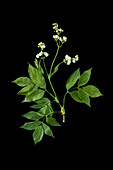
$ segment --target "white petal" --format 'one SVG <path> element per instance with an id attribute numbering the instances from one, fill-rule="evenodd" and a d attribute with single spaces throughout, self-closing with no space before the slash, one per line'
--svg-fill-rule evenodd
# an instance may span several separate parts
<path id="1" fill-rule="evenodd" d="M 79 59 L 78 55 L 75 56 L 76 61 L 80 60 Z"/>
<path id="2" fill-rule="evenodd" d="M 65 59 L 68 60 L 69 56 L 67 55 L 66 54 Z"/>
<path id="3" fill-rule="evenodd" d="M 71 64 L 71 60 L 68 60 L 67 63 L 67 65 L 70 65 Z"/>
<path id="4" fill-rule="evenodd" d="M 61 42 L 63 40 L 60 36 L 59 39 Z"/>
<path id="5" fill-rule="evenodd" d="M 72 57 L 68 56 L 68 60 L 71 60 L 71 58 Z"/>
<path id="6" fill-rule="evenodd" d="M 63 36 L 63 40 L 66 42 L 67 41 L 67 37 Z"/>
<path id="7" fill-rule="evenodd" d="M 48 57 L 50 55 L 46 52 L 44 52 L 45 57 Z"/>
<path id="8" fill-rule="evenodd" d="M 39 57 L 43 55 L 43 54 L 42 50 L 38 55 L 39 55 Z"/>
<path id="9" fill-rule="evenodd" d="M 75 63 L 76 61 L 76 59 L 74 58 L 72 58 L 72 62 Z"/>
<path id="10" fill-rule="evenodd" d="M 60 37 L 57 35 L 53 35 L 54 40 L 55 39 L 58 39 Z"/>
<path id="11" fill-rule="evenodd" d="M 39 54 L 38 55 L 37 53 L 36 58 L 39 58 Z"/>
<path id="12" fill-rule="evenodd" d="M 45 44 L 41 46 L 42 49 L 46 48 Z"/>

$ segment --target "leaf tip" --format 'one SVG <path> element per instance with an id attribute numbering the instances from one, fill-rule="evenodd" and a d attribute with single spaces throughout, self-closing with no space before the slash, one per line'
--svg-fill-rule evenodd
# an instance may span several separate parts
<path id="1" fill-rule="evenodd" d="M 24 99 L 21 103 L 27 102 L 26 101 L 26 99 Z"/>
<path id="2" fill-rule="evenodd" d="M 13 83 L 14 83 L 14 79 L 13 81 L 10 82 Z"/>

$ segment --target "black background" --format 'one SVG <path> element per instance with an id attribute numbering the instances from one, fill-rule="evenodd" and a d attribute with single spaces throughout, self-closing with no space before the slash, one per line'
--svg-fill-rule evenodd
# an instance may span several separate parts
<path id="1" fill-rule="evenodd" d="M 105 12 L 98 4 L 94 9 L 91 4 L 91 8 L 84 9 L 84 8 L 69 8 L 69 11 L 62 7 L 62 8 L 59 14 L 59 7 L 50 12 L 49 9 L 43 8 L 38 11 L 33 13 L 27 9 L 30 12 L 26 13 L 25 8 L 21 8 L 19 12 L 15 9 L 13 14 L 9 17 L 8 22 L 9 29 L 7 33 L 9 48 L 6 53 L 11 55 L 7 60 L 7 68 L 8 72 L 7 76 L 8 82 L 8 108 L 6 107 L 8 111 L 8 124 L 6 145 L 8 149 L 7 153 L 10 158 L 10 154 L 13 160 L 16 158 L 17 165 L 21 167 L 23 163 L 27 166 L 31 166 L 35 165 L 43 167 L 45 166 L 49 167 L 51 163 L 54 163 L 54 167 L 60 167 L 65 164 L 72 166 L 76 163 L 80 163 L 80 166 L 84 164 L 88 165 L 89 160 L 94 165 L 98 163 L 102 163 L 103 159 L 107 150 L 106 143 L 107 133 L 106 129 L 107 123 L 104 100 L 105 100 L 105 92 L 104 77 L 105 73 L 106 41 L 106 26 L 108 22 L 107 18 L 105 16 Z M 66 89 L 65 88 L 65 83 L 70 74 L 80 66 L 81 73 L 88 69 L 93 68 L 91 78 L 89 83 L 97 86 L 104 95 L 104 96 L 95 99 L 91 99 L 91 108 L 83 104 L 76 103 L 70 96 L 67 96 L 66 101 L 66 122 L 62 124 L 62 119 L 61 115 L 57 115 L 56 117 L 62 125 L 61 127 L 51 127 L 55 136 L 55 139 L 45 136 L 41 142 L 36 145 L 35 146 L 32 137 L 32 132 L 21 129 L 19 127 L 24 124 L 27 120 L 21 116 L 29 111 L 29 103 L 23 103 L 22 105 L 23 96 L 17 96 L 17 92 L 21 89 L 10 81 L 22 76 L 28 76 L 28 71 L 27 73 L 28 66 L 27 62 L 34 66 L 34 61 L 36 54 L 40 52 L 37 47 L 38 43 L 42 41 L 46 44 L 46 51 L 50 54 L 46 61 L 48 70 L 56 51 L 56 45 L 52 37 L 53 35 L 52 23 L 57 22 L 64 31 L 63 35 L 67 36 L 68 40 L 60 50 L 56 63 L 59 63 L 64 57 L 67 54 L 73 57 L 78 54 L 80 59 L 77 63 L 69 66 L 63 64 L 52 79 L 53 84 L 59 97 L 61 102 Z M 53 106 L 57 109 L 56 105 Z"/>

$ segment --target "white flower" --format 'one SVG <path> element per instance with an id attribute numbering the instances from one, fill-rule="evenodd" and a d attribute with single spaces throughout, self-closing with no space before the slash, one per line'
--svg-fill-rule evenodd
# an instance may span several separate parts
<path id="1" fill-rule="evenodd" d="M 71 63 L 71 57 L 67 55 L 66 54 L 64 61 L 67 65 L 70 65 Z"/>
<path id="2" fill-rule="evenodd" d="M 44 43 L 41 47 L 42 49 L 46 48 L 46 47 Z"/>
<path id="3" fill-rule="evenodd" d="M 64 30 L 60 28 L 60 29 L 57 30 L 61 33 L 62 32 L 64 32 Z"/>
<path id="4" fill-rule="evenodd" d="M 42 50 L 47 47 L 45 45 L 45 44 L 41 42 L 38 44 L 38 48 L 41 48 Z"/>
<path id="5" fill-rule="evenodd" d="M 36 56 L 36 58 L 39 58 L 40 57 L 38 53 Z"/>
<path id="6" fill-rule="evenodd" d="M 60 37 L 59 38 L 59 39 L 62 43 L 63 39 Z"/>
<path id="7" fill-rule="evenodd" d="M 36 58 L 40 58 L 43 54 L 42 50 L 40 53 L 36 55 Z"/>
<path id="8" fill-rule="evenodd" d="M 56 23 L 51 24 L 54 26 L 57 26 L 58 28 L 58 24 Z"/>
<path id="9" fill-rule="evenodd" d="M 56 40 L 60 39 L 59 38 L 59 36 L 57 35 L 53 35 L 53 38 Z"/>
<path id="10" fill-rule="evenodd" d="M 79 58 L 77 54 L 73 59 L 72 57 L 72 62 L 75 63 L 76 63 L 77 60 L 78 62 Z"/>
<path id="11" fill-rule="evenodd" d="M 75 57 L 76 61 L 80 60 L 79 59 L 79 56 L 77 54 Z"/>
<path id="12" fill-rule="evenodd" d="M 46 52 L 43 53 L 45 57 L 48 57 L 50 55 Z"/>
<path id="13" fill-rule="evenodd" d="M 53 25 L 53 28 L 54 30 L 58 30 L 58 24 L 56 23 L 51 24 Z"/>
<path id="14" fill-rule="evenodd" d="M 70 65 L 71 64 L 71 60 L 68 60 L 67 63 L 67 65 Z"/>
<path id="15" fill-rule="evenodd" d="M 64 32 L 64 30 L 60 28 L 59 30 L 57 27 L 56 31 L 59 35 L 60 34 L 63 32 Z"/>
<path id="16" fill-rule="evenodd" d="M 75 63 L 76 61 L 76 59 L 74 58 L 72 58 L 72 62 Z"/>
<path id="17" fill-rule="evenodd" d="M 67 41 L 67 37 L 63 36 L 63 41 L 66 42 Z"/>
<path id="18" fill-rule="evenodd" d="M 71 60 L 71 57 L 67 55 L 65 57 L 66 62 L 67 60 Z"/>
<path id="19" fill-rule="evenodd" d="M 36 58 L 39 58 L 44 55 L 46 57 L 50 56 L 49 55 L 47 52 L 43 52 L 41 51 L 40 53 L 36 55 Z"/>

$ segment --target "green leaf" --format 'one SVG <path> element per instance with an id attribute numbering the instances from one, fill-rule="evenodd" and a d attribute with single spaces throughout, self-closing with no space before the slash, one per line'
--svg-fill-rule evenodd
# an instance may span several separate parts
<path id="1" fill-rule="evenodd" d="M 46 83 L 44 78 L 41 72 L 37 69 L 29 64 L 28 71 L 29 75 L 32 80 L 38 87 L 43 88 L 45 89 L 46 87 Z"/>
<path id="2" fill-rule="evenodd" d="M 84 87 L 83 86 L 83 90 L 87 92 L 89 96 L 94 98 L 97 97 L 102 96 L 102 95 L 98 88 L 92 85 L 88 85 Z"/>
<path id="3" fill-rule="evenodd" d="M 44 74 L 44 71 L 42 67 L 41 66 L 41 61 L 37 62 L 39 61 L 35 58 L 35 65 L 38 70 L 43 74 Z"/>
<path id="4" fill-rule="evenodd" d="M 49 126 L 44 123 L 42 123 L 44 130 L 45 134 L 49 136 L 52 136 L 54 138 L 53 132 L 52 131 Z"/>
<path id="5" fill-rule="evenodd" d="M 33 105 L 29 107 L 31 108 L 36 109 L 39 109 L 43 107 L 43 105 L 41 104 L 37 105 Z"/>
<path id="6" fill-rule="evenodd" d="M 47 117 L 46 120 L 47 123 L 52 126 L 61 126 L 56 120 L 55 118 L 51 117 Z"/>
<path id="7" fill-rule="evenodd" d="M 78 83 L 78 87 L 85 85 L 89 80 L 91 75 L 91 73 L 92 67 L 91 69 L 84 71 L 82 75 L 80 77 Z"/>
<path id="8" fill-rule="evenodd" d="M 53 109 L 51 103 L 48 103 L 47 105 L 49 108 L 52 113 L 53 111 Z"/>
<path id="9" fill-rule="evenodd" d="M 23 126 L 19 127 L 27 130 L 33 130 L 37 128 L 41 123 L 41 121 L 37 121 L 39 120 L 32 122 L 26 122 Z"/>
<path id="10" fill-rule="evenodd" d="M 26 96 L 24 101 L 22 102 L 30 102 L 35 101 L 41 99 L 44 95 L 45 91 L 44 91 L 40 89 L 36 89 L 38 90 L 34 90 L 33 92 Z"/>
<path id="11" fill-rule="evenodd" d="M 44 97 L 39 100 L 37 100 L 34 102 L 38 105 L 42 104 L 43 106 L 51 102 L 48 98 Z"/>
<path id="12" fill-rule="evenodd" d="M 90 100 L 89 96 L 83 89 L 79 88 L 78 89 L 78 94 L 80 98 L 86 105 L 90 106 Z"/>
<path id="13" fill-rule="evenodd" d="M 23 95 L 27 96 L 34 92 L 34 91 L 38 89 L 37 85 L 34 84 L 34 87 L 32 88 L 28 91 L 19 93 L 19 95 Z"/>
<path id="14" fill-rule="evenodd" d="M 46 105 L 50 105 L 50 103 L 51 101 L 47 98 L 44 97 L 42 98 L 39 100 L 38 100 L 34 102 L 38 104 L 36 104 L 29 107 L 36 109 L 39 109 L 45 106 Z"/>
<path id="15" fill-rule="evenodd" d="M 18 93 L 18 95 L 22 95 L 27 93 L 26 92 L 30 91 L 34 86 L 34 84 L 29 84 L 31 85 L 28 85 L 21 89 Z"/>
<path id="16" fill-rule="evenodd" d="M 42 126 L 38 126 L 34 131 L 33 133 L 33 137 L 35 144 L 38 142 L 40 142 L 42 139 L 44 134 L 44 130 L 43 130 Z"/>
<path id="17" fill-rule="evenodd" d="M 22 87 L 25 86 L 30 85 L 32 82 L 30 78 L 26 77 L 20 77 L 15 80 L 11 82 L 13 83 L 16 83 L 17 85 Z"/>
<path id="18" fill-rule="evenodd" d="M 78 94 L 78 91 L 71 91 L 73 92 L 69 92 L 69 93 L 74 100 L 78 102 L 83 103 L 83 102 L 80 98 Z"/>
<path id="19" fill-rule="evenodd" d="M 38 111 L 40 114 L 45 115 L 49 114 L 51 111 L 50 107 L 49 107 L 46 105 Z"/>
<path id="20" fill-rule="evenodd" d="M 33 111 L 29 111 L 29 112 L 23 115 L 23 117 L 24 117 L 31 120 L 38 120 L 44 117 L 45 116 L 37 112 Z"/>
<path id="21" fill-rule="evenodd" d="M 80 69 L 76 69 L 78 70 L 74 71 L 68 79 L 66 83 L 66 89 L 68 90 L 75 85 L 75 84 L 79 78 L 80 76 Z"/>
<path id="22" fill-rule="evenodd" d="M 37 69 L 39 68 L 39 64 L 37 59 L 35 57 L 35 65 Z"/>
<path id="23" fill-rule="evenodd" d="M 42 67 L 41 66 L 41 62 L 39 62 L 39 64 L 38 68 L 39 66 L 38 70 L 43 74 L 44 74 L 44 71 Z"/>

